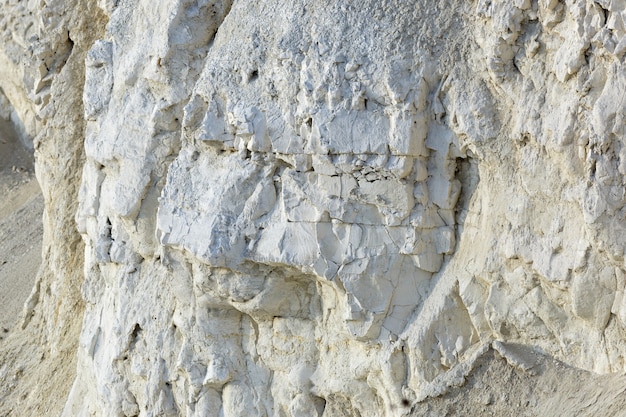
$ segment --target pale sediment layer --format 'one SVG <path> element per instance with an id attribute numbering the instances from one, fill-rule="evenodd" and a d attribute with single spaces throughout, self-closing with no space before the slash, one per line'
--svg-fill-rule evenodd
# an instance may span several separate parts
<path id="1" fill-rule="evenodd" d="M 42 222 L 43 202 L 41 191 L 35 178 L 32 154 L 21 144 L 9 121 L 0 118 L 0 337 L 4 338 L 9 330 L 17 323 L 24 304 L 33 287 L 41 259 L 41 244 L 43 237 Z"/>
<path id="2" fill-rule="evenodd" d="M 50 1 L 42 8 L 7 1 L 4 18 L 13 34 L 3 54 L 23 74 L 2 84 L 12 110 L 37 131 L 33 142 L 46 209 L 43 267 L 25 313 L 23 331 L 40 335 L 44 362 L 52 367 L 56 356 L 71 381 L 55 391 L 62 400 L 48 402 L 61 415 L 316 416 L 390 416 L 470 412 L 492 405 L 494 414 L 517 405 L 511 399 L 496 400 L 514 385 L 531 413 L 558 412 L 548 393 L 559 376 L 569 381 L 559 395 L 572 395 L 577 378 L 595 383 L 566 412 L 611 412 L 621 391 L 610 384 L 626 371 L 625 180 L 626 4 L 622 1 L 357 1 L 163 1 L 83 1 Z M 494 399 L 480 397 L 478 383 L 487 383 L 489 373 L 502 374 L 500 386 L 489 386 Z M 448 409 L 454 398 L 478 399 L 479 407 Z M 27 385 L 18 378 L 6 395 L 13 399 Z M 7 366 L 3 375 L 14 375 L 16 366 Z M 599 401 L 590 407 L 586 395 Z"/>

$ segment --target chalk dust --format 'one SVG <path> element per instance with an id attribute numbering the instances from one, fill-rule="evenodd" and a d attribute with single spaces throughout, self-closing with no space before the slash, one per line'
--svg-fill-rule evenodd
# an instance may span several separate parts
<path id="1" fill-rule="evenodd" d="M 0 118 L 0 339 L 17 323 L 24 303 L 32 289 L 41 260 L 43 198 L 34 174 L 32 151 L 28 151 L 18 140 L 9 122 Z"/>

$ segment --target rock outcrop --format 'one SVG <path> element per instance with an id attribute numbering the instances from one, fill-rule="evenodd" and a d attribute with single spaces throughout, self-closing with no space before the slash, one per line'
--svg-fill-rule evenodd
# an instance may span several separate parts
<path id="1" fill-rule="evenodd" d="M 74 385 L 57 388 L 62 400 L 50 406 L 63 415 L 324 416 L 418 415 L 422 403 L 462 384 L 490 350 L 529 375 L 540 371 L 535 354 L 547 355 L 571 367 L 600 374 L 625 372 L 626 335 L 625 220 L 626 3 L 619 0 L 517 1 L 314 1 L 182 0 L 18 1 L 3 1 L 4 47 L 0 50 L 1 88 L 26 143 L 33 143 L 46 206 L 44 264 L 26 309 L 22 332 L 36 334 L 50 366 L 62 355 L 76 355 L 77 363 L 64 360 Z"/>

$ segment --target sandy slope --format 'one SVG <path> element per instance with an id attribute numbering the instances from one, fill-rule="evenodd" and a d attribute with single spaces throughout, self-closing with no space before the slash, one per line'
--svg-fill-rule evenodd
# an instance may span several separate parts
<path id="1" fill-rule="evenodd" d="M 413 417 L 491 416 L 540 417 L 563 417 L 567 416 L 586 417 L 606 416 L 615 417 L 626 417 L 626 375 L 600 375 L 570 367 L 550 357 L 539 354 L 524 346 L 519 346 L 517 351 L 528 357 L 534 356 L 534 366 L 526 371 L 510 365 L 500 354 L 491 349 L 478 360 L 475 367 L 462 386 L 451 388 L 448 393 L 436 398 L 431 398 L 414 406 L 409 415 Z"/>
<path id="2" fill-rule="evenodd" d="M 17 323 L 24 303 L 31 291 L 41 260 L 42 223 L 43 199 L 33 171 L 32 156 L 17 140 L 8 122 L 0 119 L 0 339 Z"/>
<path id="3" fill-rule="evenodd" d="M 8 124 L 0 119 L 0 417 L 27 416 L 58 416 L 75 375 L 76 364 L 75 345 L 78 338 L 77 326 L 66 326 L 59 329 L 67 338 L 51 347 L 47 340 L 49 329 L 43 330 L 49 323 L 45 321 L 32 321 L 25 329 L 21 328 L 23 306 L 33 287 L 42 259 L 42 228 L 43 198 L 33 171 L 32 157 L 15 139 Z M 39 277 L 45 276 L 45 271 L 40 271 Z"/>

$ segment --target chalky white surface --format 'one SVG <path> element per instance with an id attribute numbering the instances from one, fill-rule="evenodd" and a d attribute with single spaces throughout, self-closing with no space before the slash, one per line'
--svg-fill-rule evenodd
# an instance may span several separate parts
<path id="1" fill-rule="evenodd" d="M 131 0 L 98 2 L 109 19 L 104 36 L 88 47 L 81 117 L 86 120 L 85 159 L 76 223 L 86 245 L 82 293 L 86 306 L 78 355 L 77 375 L 63 415 L 314 416 L 408 416 L 412 404 L 459 384 L 490 345 L 515 366 L 528 371 L 535 365 L 509 346 L 525 346 L 596 373 L 625 372 L 624 231 L 625 183 L 626 5 L 623 0 L 378 2 L 168 0 L 164 2 Z M 25 115 L 33 105 L 19 107 L 20 92 L 2 85 L 13 106 Z M 42 93 L 39 104 L 51 99 Z"/>
<path id="2" fill-rule="evenodd" d="M 623 227 L 624 188 L 619 166 L 624 130 L 623 19 L 623 3 L 492 2 L 406 5 L 371 2 L 353 6 L 270 2 L 170 2 L 159 9 L 137 0 L 112 8 L 106 37 L 92 47 L 87 64 L 85 115 L 89 120 L 81 207 L 77 217 L 88 248 L 84 292 L 88 305 L 82 334 L 80 374 L 69 402 L 97 397 L 103 414 L 132 414 L 148 409 L 191 415 L 391 415 L 406 413 L 401 400 L 415 401 L 444 390 L 491 341 L 504 340 L 531 345 L 578 367 L 600 372 L 623 371 Z M 475 23 L 463 19 L 460 12 L 472 14 Z"/>

